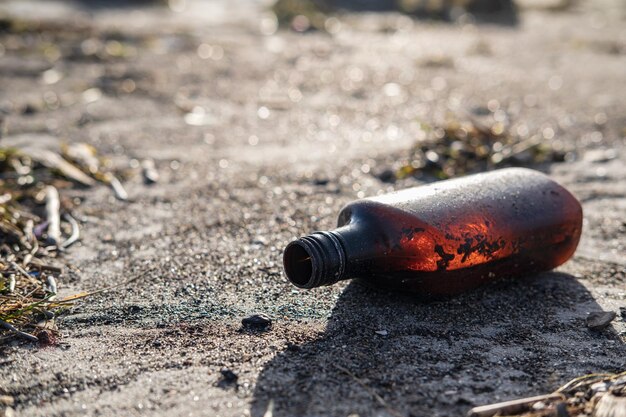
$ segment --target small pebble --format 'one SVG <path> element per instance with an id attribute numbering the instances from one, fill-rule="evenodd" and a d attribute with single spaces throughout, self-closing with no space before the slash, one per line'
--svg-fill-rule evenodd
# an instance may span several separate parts
<path id="1" fill-rule="evenodd" d="M 5 406 L 13 406 L 14 404 L 14 399 L 12 396 L 6 395 L 0 395 L 0 405 Z"/>
<path id="2" fill-rule="evenodd" d="M 128 313 L 133 315 L 136 314 L 140 313 L 142 309 L 142 307 L 137 305 L 131 305 L 127 307 L 127 309 Z"/>
<path id="3" fill-rule="evenodd" d="M 532 406 L 532 409 L 535 411 L 540 411 L 546 408 L 546 403 L 542 401 L 537 401 L 539 402 L 535 402 Z"/>
<path id="4" fill-rule="evenodd" d="M 606 311 L 597 311 L 595 312 L 590 312 L 586 319 L 586 324 L 589 329 L 594 330 L 601 330 L 606 328 L 616 316 L 616 313 L 612 311 L 604 312 Z"/>
<path id="5" fill-rule="evenodd" d="M 377 330 L 379 331 L 375 331 L 375 333 L 381 336 L 386 336 L 388 335 L 388 331 L 384 330 Z"/>
<path id="6" fill-rule="evenodd" d="M 38 109 L 33 105 L 31 104 L 27 104 L 23 107 L 22 112 L 22 114 L 27 115 L 31 115 L 37 113 Z"/>
<path id="7" fill-rule="evenodd" d="M 242 320 L 242 324 L 244 328 L 251 330 L 264 331 L 268 330 L 271 326 L 272 322 L 270 318 L 263 314 L 254 314 Z"/>
<path id="8" fill-rule="evenodd" d="M 393 170 L 387 169 L 378 174 L 378 176 L 379 180 L 385 183 L 391 183 L 395 182 L 396 178 L 396 175 Z"/>
<path id="9" fill-rule="evenodd" d="M 256 245 L 263 246 L 267 245 L 268 242 L 266 238 L 262 236 L 258 235 L 260 236 L 256 236 L 252 242 L 252 244 Z"/>
<path id="10" fill-rule="evenodd" d="M 223 368 L 220 372 L 222 376 L 222 382 L 227 384 L 231 384 L 236 383 L 238 379 L 238 375 L 236 374 L 231 370 L 227 368 Z"/>

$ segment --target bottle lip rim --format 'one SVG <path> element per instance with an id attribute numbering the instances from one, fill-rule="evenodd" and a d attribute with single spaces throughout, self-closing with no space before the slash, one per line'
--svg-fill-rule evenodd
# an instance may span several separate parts
<path id="1" fill-rule="evenodd" d="M 302 237 L 291 242 L 287 245 L 283 253 L 283 263 L 285 274 L 291 283 L 300 288 L 309 289 L 325 285 L 331 285 L 345 277 L 346 257 L 343 245 L 338 237 L 332 232 L 316 232 L 306 236 Z"/>
<path id="2" fill-rule="evenodd" d="M 300 288 L 307 289 L 314 288 L 310 284 L 313 280 L 315 264 L 312 261 L 314 254 L 312 254 L 309 248 L 298 239 L 289 243 L 285 248 L 283 254 L 283 267 L 286 276 L 291 283 Z M 297 265 L 298 262 L 306 262 L 302 265 Z"/>

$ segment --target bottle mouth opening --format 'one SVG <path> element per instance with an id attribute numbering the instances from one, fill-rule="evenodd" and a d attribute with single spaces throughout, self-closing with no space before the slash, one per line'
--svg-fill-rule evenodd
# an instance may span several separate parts
<path id="1" fill-rule="evenodd" d="M 284 266 L 287 277 L 293 284 L 301 288 L 310 288 L 308 284 L 312 281 L 313 275 L 313 260 L 312 256 L 300 242 L 296 241 L 287 246 L 284 252 Z"/>

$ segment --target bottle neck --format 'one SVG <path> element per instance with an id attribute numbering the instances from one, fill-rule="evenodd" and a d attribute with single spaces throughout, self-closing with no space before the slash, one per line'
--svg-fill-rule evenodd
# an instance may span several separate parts
<path id="1" fill-rule="evenodd" d="M 347 279 L 348 263 L 348 254 L 346 250 L 346 239 L 356 232 L 353 226 L 345 226 L 332 231 L 322 232 L 316 232 L 298 239 L 290 243 L 286 248 L 283 255 L 284 269 L 289 280 L 298 287 L 308 289 L 326 285 L 331 285 L 341 280 Z"/>

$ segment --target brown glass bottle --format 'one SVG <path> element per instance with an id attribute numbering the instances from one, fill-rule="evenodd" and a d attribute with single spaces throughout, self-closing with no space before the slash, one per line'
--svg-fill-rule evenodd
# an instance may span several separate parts
<path id="1" fill-rule="evenodd" d="M 439 297 L 457 294 L 502 277 L 514 277 L 551 269 L 563 263 L 573 255 L 579 240 L 582 226 L 582 209 L 580 203 L 564 188 L 543 174 L 529 169 L 509 168 L 435 183 L 353 202 L 344 207 L 339 214 L 338 228 L 332 231 L 314 233 L 291 242 L 284 251 L 284 268 L 289 281 L 301 288 L 312 288 L 351 278 L 360 278 L 376 286 L 421 294 L 425 297 Z"/>

